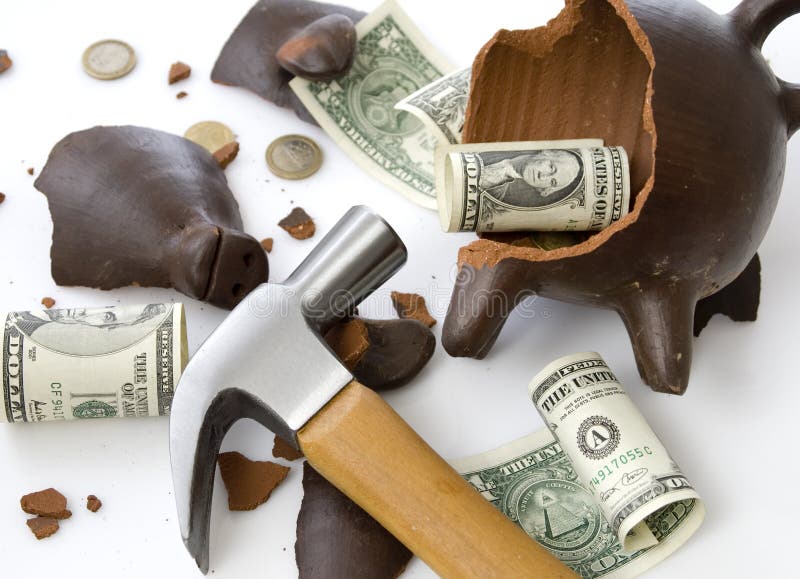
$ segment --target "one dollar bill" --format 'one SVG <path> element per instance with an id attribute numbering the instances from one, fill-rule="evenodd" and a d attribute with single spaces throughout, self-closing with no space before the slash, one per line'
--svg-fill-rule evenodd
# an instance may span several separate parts
<path id="1" fill-rule="evenodd" d="M 430 44 L 409 18 L 394 1 L 389 0 L 356 24 L 357 48 L 352 68 L 344 77 L 330 82 L 310 81 L 297 77 L 290 82 L 291 88 L 324 130 L 366 171 L 422 206 L 432 209 L 436 207 L 433 160 L 436 138 L 415 116 L 406 111 L 394 109 L 399 101 L 449 72 L 453 68 Z"/>
<path id="2" fill-rule="evenodd" d="M 626 553 L 658 545 L 657 529 L 647 522 L 648 517 L 674 504 L 692 502 L 695 515 L 687 522 L 692 532 L 701 524 L 704 511 L 699 495 L 643 417 L 600 355 L 594 351 L 562 357 L 545 367 L 529 384 L 529 393 L 532 401 L 555 438 L 571 460 L 579 480 L 591 493 Z"/>
<path id="3" fill-rule="evenodd" d="M 670 555 L 693 534 L 702 518 L 702 505 L 693 499 L 673 503 L 645 519 L 659 543 L 628 554 L 624 550 L 590 490 L 580 481 L 572 462 L 562 447 L 546 428 L 538 432 L 476 456 L 450 461 L 453 467 L 487 500 L 523 529 L 526 533 L 585 579 L 630 579 L 643 573 Z"/>
<path id="4" fill-rule="evenodd" d="M 110 417 L 131 417 L 169 415 L 175 388 L 188 358 L 183 304 L 150 304 L 141 306 L 122 306 L 99 308 L 57 309 L 8 313 L 4 318 L 2 341 L 2 386 L 3 408 L 0 412 L 0 422 L 16 423 Z"/>
<path id="5" fill-rule="evenodd" d="M 603 229 L 620 220 L 628 213 L 630 201 L 630 179 L 627 153 L 620 147 L 604 147 L 601 140 L 585 139 L 572 141 L 559 141 L 446 145 L 437 148 L 435 164 L 438 207 L 441 225 L 445 232 L 471 231 L 486 232 L 533 231 L 595 231 Z"/>

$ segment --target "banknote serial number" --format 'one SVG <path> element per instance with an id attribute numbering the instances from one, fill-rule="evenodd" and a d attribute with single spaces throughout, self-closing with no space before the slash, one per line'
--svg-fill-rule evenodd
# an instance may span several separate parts
<path id="1" fill-rule="evenodd" d="M 652 450 L 648 445 L 643 447 L 636 447 L 618 455 L 611 459 L 597 471 L 597 473 L 590 481 L 591 490 L 595 490 L 599 486 L 604 483 L 618 471 L 627 465 L 635 462 L 640 459 L 654 454 Z"/>

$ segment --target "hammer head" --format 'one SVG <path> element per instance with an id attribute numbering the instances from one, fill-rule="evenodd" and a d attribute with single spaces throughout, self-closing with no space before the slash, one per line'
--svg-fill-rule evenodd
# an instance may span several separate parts
<path id="1" fill-rule="evenodd" d="M 321 337 L 333 324 L 349 315 L 355 306 L 396 272 L 406 261 L 406 248 L 395 232 L 383 219 L 366 207 L 353 207 L 339 222 L 283 284 L 262 284 L 239 304 L 198 350 L 183 372 L 173 400 L 170 422 L 170 448 L 174 489 L 181 532 L 186 546 L 204 574 L 208 568 L 210 514 L 216 459 L 224 434 L 239 418 L 252 418 L 297 447 L 296 434 L 330 399 L 353 379 Z"/>

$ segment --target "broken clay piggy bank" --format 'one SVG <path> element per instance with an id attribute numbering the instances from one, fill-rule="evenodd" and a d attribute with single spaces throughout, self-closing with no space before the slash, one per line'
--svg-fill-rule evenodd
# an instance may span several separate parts
<path id="1" fill-rule="evenodd" d="M 777 79 L 759 51 L 768 34 L 785 18 L 800 11 L 800 0 L 746 0 L 728 15 L 720 15 L 692 0 L 567 0 L 565 10 L 544 28 L 499 32 L 480 52 L 474 64 L 470 99 L 464 129 L 464 142 L 521 141 L 595 137 L 626 148 L 631 158 L 632 211 L 622 221 L 574 246 L 547 251 L 497 239 L 480 239 L 459 251 L 460 273 L 444 328 L 443 345 L 451 355 L 483 358 L 492 346 L 508 314 L 481 296 L 502 295 L 510 303 L 509 309 L 532 292 L 545 297 L 617 310 L 627 327 L 642 379 L 656 391 L 681 394 L 688 385 L 692 355 L 692 334 L 696 303 L 730 285 L 752 261 L 775 211 L 783 179 L 788 138 L 800 127 L 800 87 Z M 758 301 L 757 291 L 748 299 Z"/>

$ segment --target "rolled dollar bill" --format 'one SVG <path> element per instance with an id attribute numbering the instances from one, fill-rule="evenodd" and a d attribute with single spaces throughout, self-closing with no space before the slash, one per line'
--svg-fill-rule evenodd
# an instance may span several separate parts
<path id="1" fill-rule="evenodd" d="M 670 540 L 679 545 L 698 528 L 704 517 L 704 506 L 698 494 L 633 403 L 600 355 L 594 352 L 586 352 L 560 358 L 543 369 L 530 383 L 529 394 L 538 411 L 563 450 L 570 459 L 580 482 L 591 492 L 625 552 L 630 553 L 656 545 L 664 535 L 659 527 L 647 525 L 652 515 L 681 502 L 691 503 L 689 516 L 678 534 L 670 535 Z"/>
<path id="2" fill-rule="evenodd" d="M 436 138 L 439 143 L 461 144 L 472 70 L 470 67 L 449 74 L 434 81 L 401 100 L 395 105 L 395 109 L 408 111 L 421 121 L 431 132 Z"/>
<path id="3" fill-rule="evenodd" d="M 179 303 L 13 312 L 5 315 L 2 342 L 2 384 L 3 408 L 0 412 L 0 422 L 16 423 L 94 418 L 156 416 L 169 414 L 175 387 L 188 359 L 184 306 Z"/>
<path id="4" fill-rule="evenodd" d="M 630 199 L 630 180 L 627 154 L 622 147 L 604 147 L 600 140 L 562 141 L 446 145 L 437 148 L 435 163 L 437 202 L 441 225 L 445 232 L 470 231 L 486 232 L 531 231 L 595 231 L 604 229 L 628 214 Z"/>

